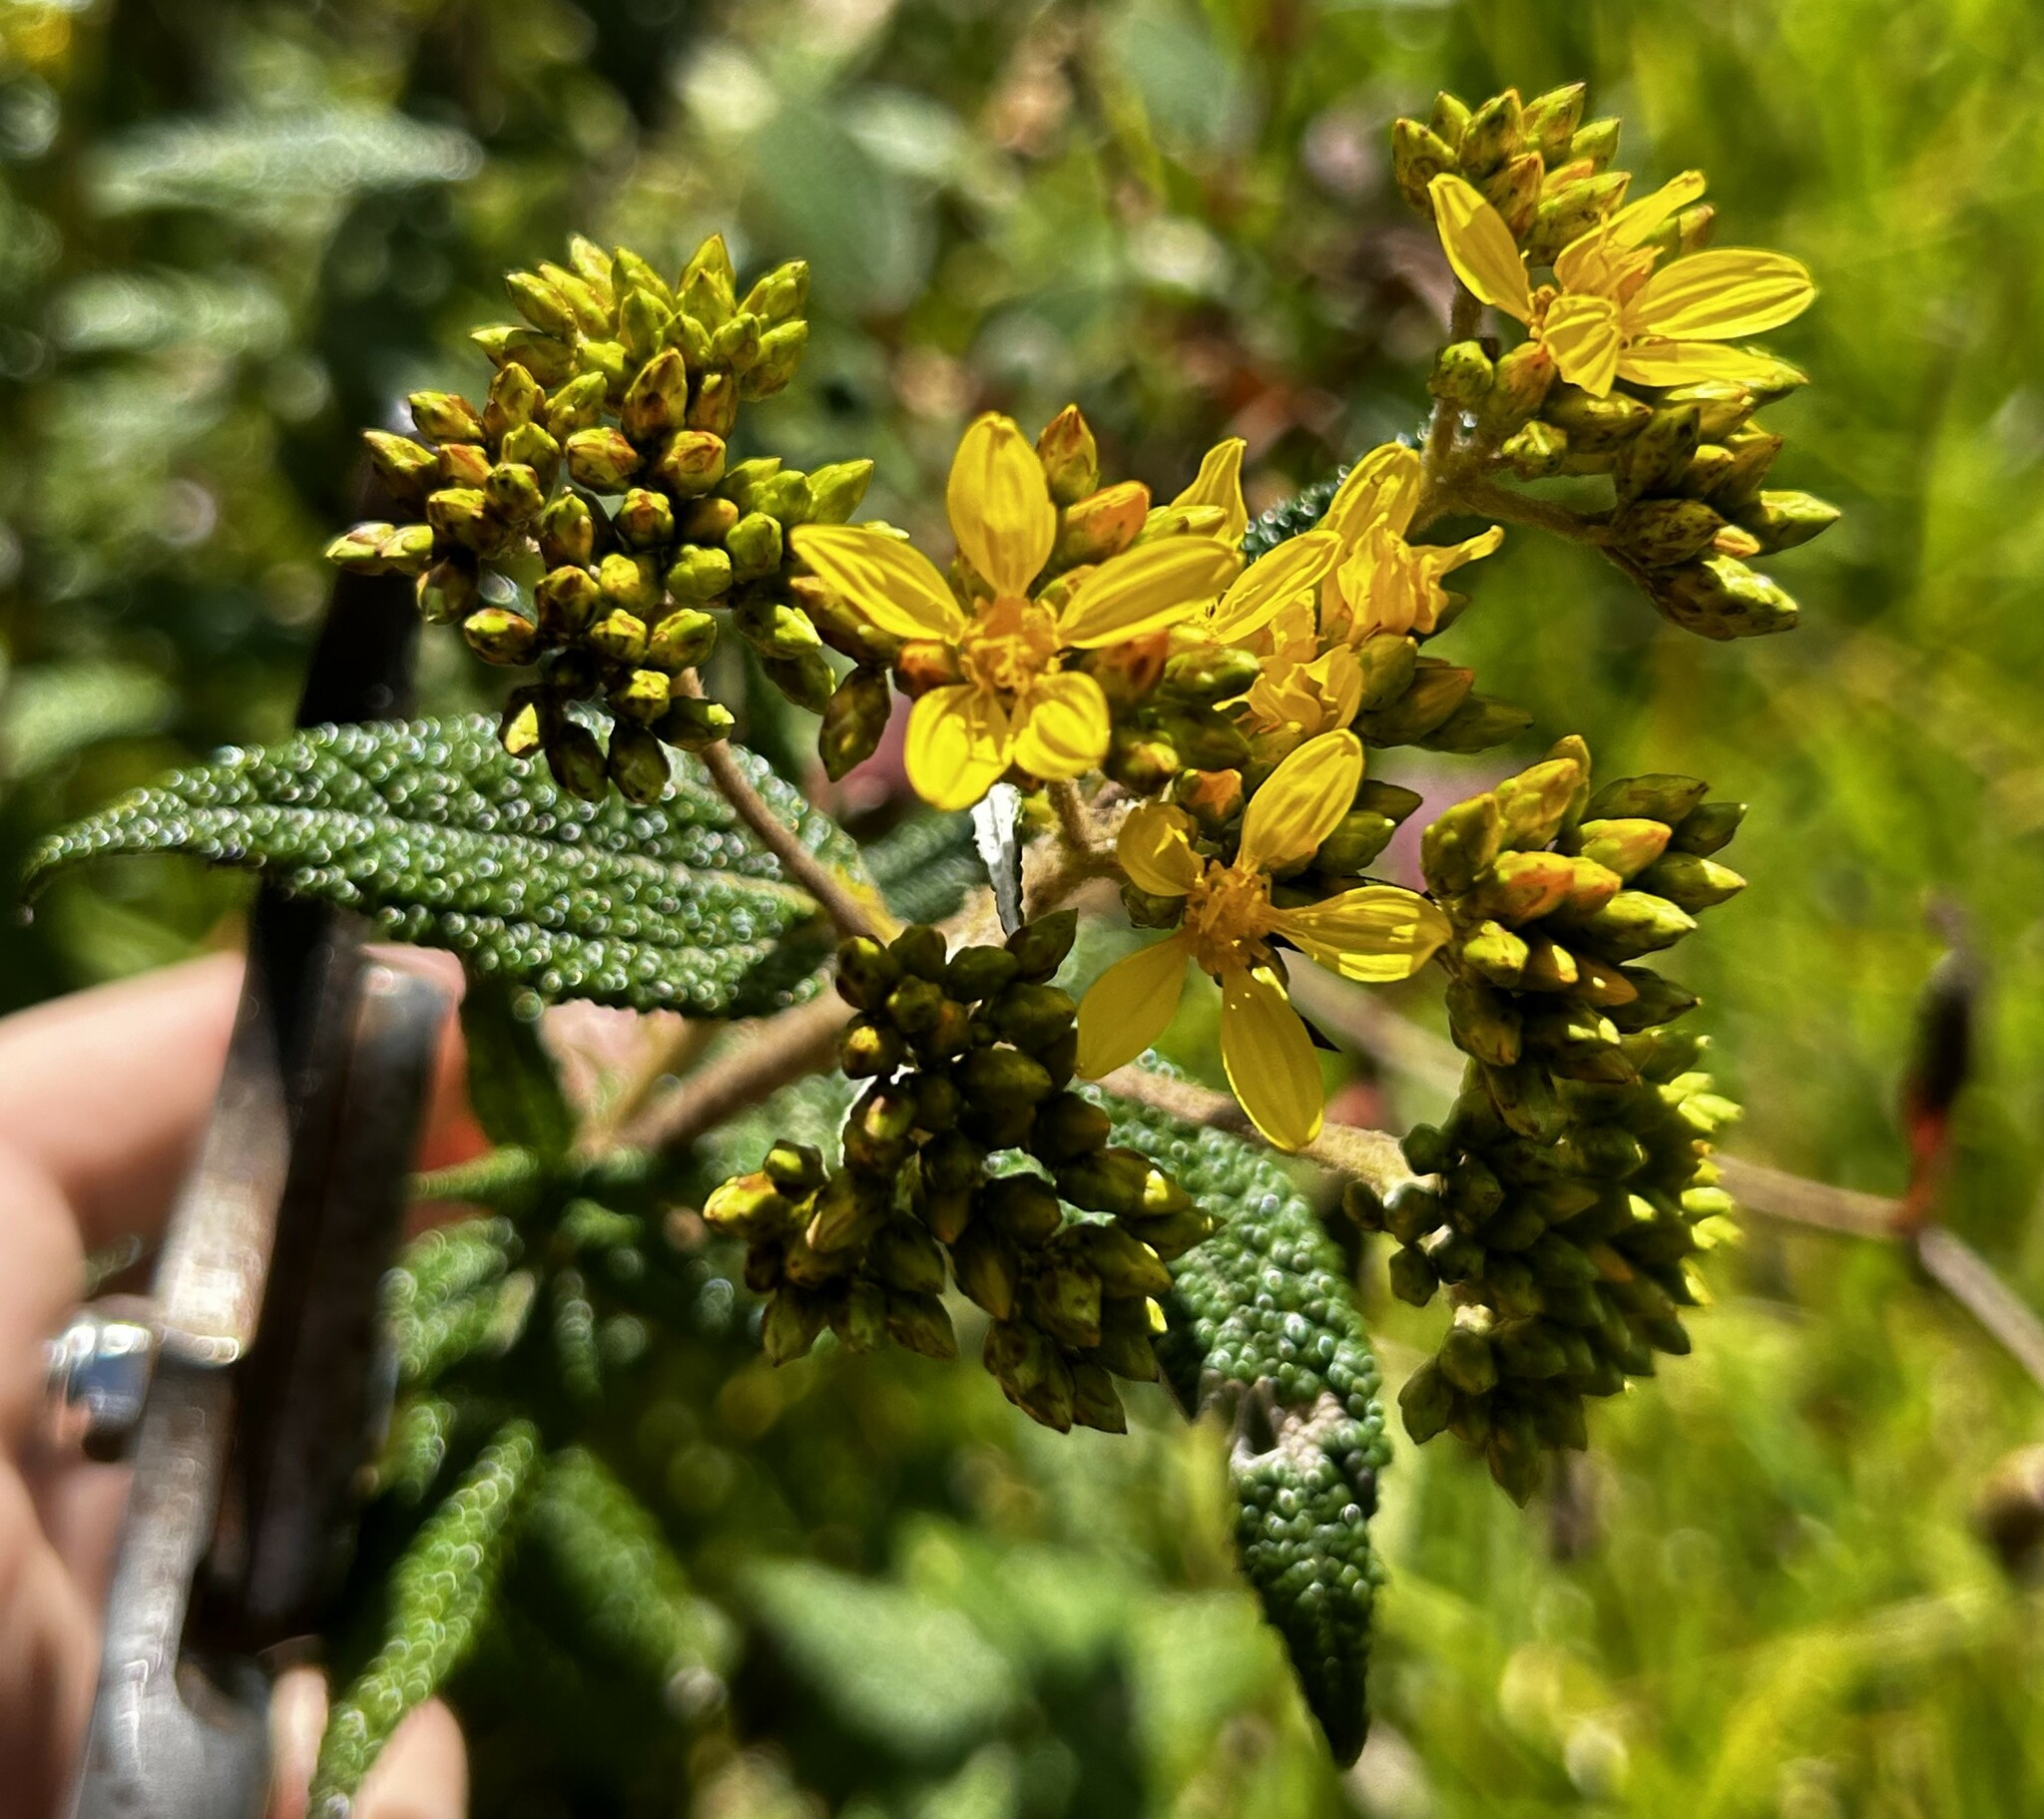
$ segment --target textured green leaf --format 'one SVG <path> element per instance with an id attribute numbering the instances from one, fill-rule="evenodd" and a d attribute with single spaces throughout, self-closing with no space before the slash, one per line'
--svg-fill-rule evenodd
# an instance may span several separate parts
<path id="1" fill-rule="evenodd" d="M 573 1632 L 593 1645 L 610 1668 L 622 1667 L 662 1693 L 684 1675 L 721 1671 L 729 1650 L 729 1631 L 719 1612 L 694 1595 L 683 1569 L 663 1539 L 657 1521 L 597 1458 L 577 1447 L 556 1455 L 522 1522 L 521 1543 L 532 1543 L 556 1593 L 571 1609 Z"/>
<path id="2" fill-rule="evenodd" d="M 471 979 L 461 1007 L 469 1102 L 479 1124 L 494 1143 L 528 1146 L 549 1158 L 565 1155 L 575 1140 L 576 1123 L 540 1034 L 537 995 L 511 989 L 499 980 Z"/>
<path id="3" fill-rule="evenodd" d="M 1321 519 L 1349 469 L 1344 467 L 1323 479 L 1313 483 L 1270 509 L 1251 522 L 1241 546 L 1251 562 L 1269 553 L 1282 542 L 1311 530 Z"/>
<path id="4" fill-rule="evenodd" d="M 914 815 L 863 849 L 864 864 L 891 911 L 905 922 L 936 922 L 954 913 L 972 887 L 986 883 L 986 871 L 974 848 L 970 814 L 931 812 Z"/>
<path id="5" fill-rule="evenodd" d="M 538 1435 L 529 1422 L 515 1421 L 504 1425 L 457 1487 L 420 1528 L 390 1576 L 384 1642 L 336 1702 L 322 1739 L 309 1796 L 309 1811 L 319 1819 L 344 1819 L 354 1792 L 406 1712 L 430 1697 L 464 1658 L 496 1585 L 514 1518 L 539 1464 Z"/>
<path id="6" fill-rule="evenodd" d="M 29 860 L 30 888 L 57 869 L 100 854 L 179 851 L 263 872 L 284 891 L 366 913 L 386 937 L 455 950 L 472 972 L 528 986 L 547 998 L 576 997 L 638 1009 L 675 1008 L 703 1015 L 763 1015 L 811 995 L 830 938 L 808 897 L 781 879 L 776 861 L 745 830 L 695 759 L 683 757 L 668 797 L 655 808 L 634 807 L 615 794 L 594 805 L 557 791 L 545 768 L 505 754 L 488 719 L 477 717 L 309 729 L 270 747 L 232 751 L 129 796 L 46 841 Z M 847 837 L 750 752 L 734 753 L 766 800 L 825 862 L 851 869 L 858 857 Z"/>
<path id="7" fill-rule="evenodd" d="M 1388 1463 L 1377 1368 L 1337 1250 L 1279 1163 L 1224 1132 L 1189 1127 L 1153 1111 L 1104 1096 L 1114 1120 L 1113 1140 L 1142 1149 L 1171 1170 L 1182 1186 L 1224 1222 L 1214 1236 L 1174 1264 L 1168 1333 L 1157 1346 L 1166 1375 L 1187 1408 L 1220 1408 L 1234 1419 L 1229 1468 L 1237 1506 L 1237 1539 L 1246 1575 L 1285 1643 L 1303 1691 L 1337 1760 L 1353 1761 L 1366 1735 L 1365 1680 L 1372 1602 L 1383 1574 L 1370 1546 L 1366 1524 L 1376 1508 L 1377 1476 Z"/>

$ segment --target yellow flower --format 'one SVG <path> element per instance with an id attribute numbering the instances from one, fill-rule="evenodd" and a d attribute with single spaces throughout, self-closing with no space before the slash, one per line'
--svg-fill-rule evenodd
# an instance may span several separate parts
<path id="1" fill-rule="evenodd" d="M 1400 444 L 1386 444 L 1357 461 L 1330 503 L 1319 527 L 1337 537 L 1344 553 L 1321 584 L 1321 630 L 1327 640 L 1354 646 L 1381 631 L 1406 635 L 1432 633 L 1447 598 L 1440 579 L 1467 563 L 1488 556 L 1499 547 L 1504 533 L 1497 525 L 1454 546 L 1411 545 L 1405 541 L 1424 487 L 1419 453 Z"/>
<path id="2" fill-rule="evenodd" d="M 1601 398 L 1619 377 L 1652 388 L 1706 380 L 1746 380 L 1767 369 L 1754 357 L 1716 343 L 1764 332 L 1796 317 L 1816 295 L 1812 280 L 1801 262 L 1782 253 L 1732 248 L 1695 252 L 1656 272 L 1658 252 L 1645 243 L 1677 213 L 1700 199 L 1706 186 L 1702 174 L 1690 171 L 1570 243 L 1554 261 L 1555 284 L 1533 289 L 1512 232 L 1494 208 L 1464 179 L 1444 173 L 1428 185 L 1441 243 L 1456 274 L 1476 297 L 1525 323 L 1553 358 L 1561 377 Z"/>
<path id="3" fill-rule="evenodd" d="M 1188 960 L 1216 978 L 1222 986 L 1221 1051 L 1231 1087 L 1256 1127 L 1277 1146 L 1294 1150 L 1311 1141 L 1322 1126 L 1322 1088 L 1312 1043 L 1289 1001 L 1272 937 L 1279 936 L 1347 980 L 1382 982 L 1407 978 L 1426 963 L 1450 932 L 1437 906 L 1412 892 L 1382 885 L 1359 886 L 1302 908 L 1279 909 L 1271 902 L 1272 874 L 1296 866 L 1315 850 L 1350 808 L 1363 771 L 1363 748 L 1353 733 L 1341 729 L 1310 739 L 1283 760 L 1249 801 L 1237 858 L 1229 866 L 1201 858 L 1192 845 L 1192 818 L 1175 806 L 1148 803 L 1131 813 L 1118 840 L 1118 857 L 1131 882 L 1148 894 L 1185 898 L 1184 924 L 1178 932 L 1122 960 L 1095 981 L 1080 1009 L 1078 1072 L 1096 1079 L 1133 1060 L 1161 1035 L 1178 1006 Z"/>
<path id="4" fill-rule="evenodd" d="M 1322 651 L 1312 599 L 1308 594 L 1286 603 L 1270 623 L 1272 651 L 1262 659 L 1262 673 L 1244 700 L 1245 730 L 1276 742 L 1278 751 L 1327 731 L 1348 727 L 1359 711 L 1362 691 L 1361 666 L 1352 647 L 1337 642 Z"/>
<path id="5" fill-rule="evenodd" d="M 957 449 L 947 487 L 947 512 L 960 552 L 991 591 L 991 599 L 962 606 L 938 570 L 907 543 L 873 526 L 802 526 L 793 532 L 793 547 L 819 578 L 878 628 L 903 639 L 939 641 L 955 650 L 964 682 L 931 689 L 916 701 L 908 725 L 904 759 L 911 784 L 934 806 L 949 809 L 973 805 L 1012 763 L 1043 779 L 1073 777 L 1099 765 L 1109 749 L 1109 701 L 1093 677 L 1060 667 L 1064 653 L 1119 645 L 1157 633 L 1194 615 L 1238 573 L 1242 558 L 1231 544 L 1209 537 L 1181 536 L 1138 545 L 1089 570 L 1058 606 L 1043 603 L 1030 590 L 1052 551 L 1059 525 L 1040 462 L 1011 419 L 989 414 L 971 424 Z"/>

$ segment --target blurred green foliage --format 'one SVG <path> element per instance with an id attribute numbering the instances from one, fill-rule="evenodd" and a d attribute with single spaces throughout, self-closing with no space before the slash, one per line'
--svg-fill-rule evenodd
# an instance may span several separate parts
<path id="1" fill-rule="evenodd" d="M 1817 382 L 1778 413 L 1791 443 L 1781 477 L 1845 507 L 1844 525 L 1780 568 L 1805 606 L 1802 630 L 1760 647 L 1707 647 L 1665 627 L 1587 554 L 1516 533 L 1482 575 L 1456 647 L 1550 738 L 1580 729 L 1610 769 L 1682 768 L 1756 804 L 1739 849 L 1754 888 L 1684 957 L 1748 1115 L 1746 1152 L 1859 1186 L 1894 1187 L 1902 1167 L 1890 1110 L 1937 895 L 1963 908 L 1993 979 L 1983 1081 L 1964 1103 L 1950 1216 L 2034 1297 L 2044 1296 L 2044 388 L 2034 352 L 2044 339 L 2044 52 L 2024 0 L 745 0 L 0 1 L 0 871 L 45 831 L 218 742 L 277 733 L 324 594 L 319 541 L 348 511 L 356 424 L 386 421 L 407 387 L 475 378 L 461 330 L 501 312 L 495 274 L 587 229 L 677 262 L 713 227 L 749 267 L 794 253 L 814 261 L 812 353 L 800 383 L 753 425 L 797 462 L 876 454 L 873 511 L 930 530 L 956 429 L 987 403 L 1036 421 L 1076 397 L 1124 470 L 1171 489 L 1218 434 L 1246 434 L 1263 502 L 1418 418 L 1445 272 L 1386 182 L 1387 123 L 1446 84 L 1469 96 L 1587 77 L 1644 181 L 1705 167 L 1727 239 L 1782 246 L 1808 261 L 1824 295 L 1779 342 Z M 1759 1228 L 1689 1358 L 1595 1423 L 1596 1453 L 1524 1517 L 1449 1448 L 1401 1454 L 1386 1482 L 1374 1743 L 1337 1781 L 1228 1561 L 1217 1447 L 1151 1402 L 1128 1442 L 1034 1432 L 978 1376 L 891 1358 L 806 1364 L 773 1378 L 730 1349 L 663 1399 L 641 1443 L 671 1490 L 662 1516 L 743 1636 L 723 1718 L 632 1732 L 647 1810 L 752 1815 L 1373 1814 L 1988 1815 L 2029 1811 L 2044 1780 L 2044 1629 L 1968 1532 L 1967 1508 L 1992 1461 L 2036 1430 L 2035 1391 L 1886 1253 Z M 67 880 L 0 951 L 0 1007 L 176 957 L 231 930 L 237 884 L 163 863 Z M 479 1811 L 596 1810 L 576 1744 L 493 1727 L 478 1690 Z M 1389 1300 L 1368 1257 L 1363 1289 L 1396 1381 L 1432 1328 Z M 431 705 L 471 702 L 453 641 L 432 641 Z M 1439 804 L 1480 780 L 1445 765 L 1395 773 Z M 1390 1082 L 1384 1115 L 1405 1122 L 1438 1108 Z"/>

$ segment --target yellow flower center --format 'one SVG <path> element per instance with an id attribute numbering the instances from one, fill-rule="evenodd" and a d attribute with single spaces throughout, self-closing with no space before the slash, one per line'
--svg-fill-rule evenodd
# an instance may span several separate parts
<path id="1" fill-rule="evenodd" d="M 1010 697 L 1027 691 L 1055 664 L 1059 648 L 1055 621 L 1049 610 L 1030 600 L 1004 596 L 981 608 L 960 636 L 960 663 L 965 678 L 978 687 Z"/>
<path id="2" fill-rule="evenodd" d="M 1262 957 L 1262 938 L 1273 925 L 1269 880 L 1262 872 L 1208 862 L 1203 878 L 1189 890 L 1184 925 L 1191 936 L 1195 959 L 1203 969 L 1214 975 L 1229 966 Z"/>

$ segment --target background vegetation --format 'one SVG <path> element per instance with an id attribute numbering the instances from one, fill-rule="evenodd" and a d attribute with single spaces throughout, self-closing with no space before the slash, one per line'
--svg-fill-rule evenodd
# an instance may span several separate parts
<path id="1" fill-rule="evenodd" d="M 1846 508 L 1837 531 L 1780 564 L 1805 624 L 1765 647 L 1708 647 L 1667 628 L 1586 554 L 1518 534 L 1482 572 L 1455 646 L 1549 737 L 1580 728 L 1607 766 L 1687 769 L 1756 804 L 1736 854 L 1755 887 L 1684 955 L 1748 1116 L 1740 1151 L 1854 1185 L 1893 1188 L 1903 1168 L 1891 1108 L 1938 895 L 1961 908 L 1992 977 L 1982 1078 L 1964 1103 L 1949 1217 L 2035 1299 L 2044 1296 L 2044 1108 L 2043 386 L 2044 53 L 2022 0 L 745 0 L 0 1 L 0 873 L 41 833 L 212 744 L 279 731 L 325 591 L 318 545 L 347 511 L 356 424 L 385 421 L 406 388 L 474 378 L 462 330 L 501 311 L 496 275 L 585 229 L 678 262 L 705 230 L 726 228 L 746 270 L 793 253 L 814 261 L 812 355 L 795 390 L 752 419 L 791 460 L 878 457 L 872 510 L 923 527 L 958 427 L 987 404 L 1034 422 L 1076 397 L 1125 471 L 1174 489 L 1217 435 L 1245 434 L 1266 502 L 1418 418 L 1446 273 L 1387 183 L 1387 123 L 1447 85 L 1470 97 L 1587 77 L 1644 181 L 1706 168 L 1728 239 L 1783 246 L 1810 263 L 1824 295 L 1778 343 L 1818 381 L 1777 414 L 1791 438 L 1783 477 Z M 1337 1779 L 1228 1559 L 1217 1446 L 1149 1398 L 1128 1442 L 1034 1431 L 979 1375 L 887 1357 L 766 1372 L 726 1343 L 654 1407 L 642 1446 L 673 1463 L 668 1521 L 728 1629 L 730 1673 L 607 1732 L 563 1689 L 561 1736 L 491 1731 L 479 1664 L 480 1811 L 564 1812 L 593 1749 L 645 1747 L 654 1806 L 709 1816 L 1242 1814 L 2015 1814 L 2044 1786 L 2044 1626 L 1968 1528 L 1983 1477 L 2037 1428 L 2035 1390 L 1884 1250 L 1757 1226 L 1690 1358 L 1596 1420 L 1590 1460 L 1523 1516 L 1445 1442 L 1396 1462 L 1378 1531 L 1389 1560 L 1368 1753 Z M 162 862 L 66 879 L 0 949 L 0 1008 L 231 940 L 242 884 Z M 1395 1382 L 1436 1320 L 1391 1303 L 1366 1255 L 1362 1291 Z M 1402 1125 L 1438 1109 L 1425 1089 L 1357 1071 L 1351 1114 Z M 425 686 L 438 706 L 469 698 L 456 641 L 432 641 Z M 1486 779 L 1399 769 L 1437 807 Z M 884 818 L 872 787 L 837 806 Z"/>

